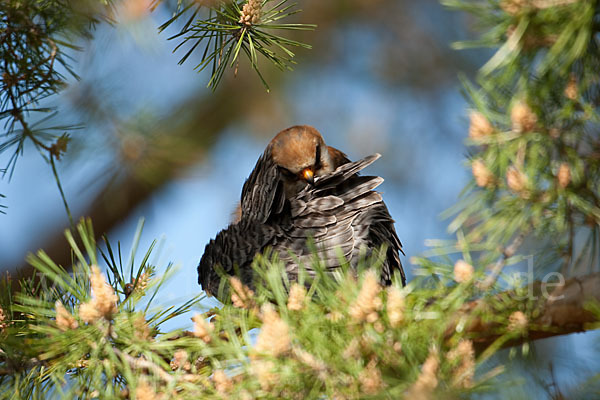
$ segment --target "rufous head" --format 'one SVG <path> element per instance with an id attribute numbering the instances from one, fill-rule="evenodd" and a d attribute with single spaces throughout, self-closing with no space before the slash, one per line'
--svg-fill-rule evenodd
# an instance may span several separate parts
<path id="1" fill-rule="evenodd" d="M 315 128 L 305 125 L 291 127 L 278 133 L 269 145 L 272 159 L 281 170 L 284 176 L 291 180 L 299 180 L 313 183 L 315 177 L 331 172 L 336 169 L 328 149 L 321 135 Z"/>

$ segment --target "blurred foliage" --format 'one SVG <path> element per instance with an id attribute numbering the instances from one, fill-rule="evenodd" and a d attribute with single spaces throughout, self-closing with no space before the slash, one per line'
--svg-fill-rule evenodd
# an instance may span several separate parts
<path id="1" fill-rule="evenodd" d="M 227 67 L 234 68 L 237 75 L 240 50 L 244 52 L 267 90 L 270 88 L 258 68 L 258 54 L 262 56 L 281 70 L 290 69 L 295 55 L 288 47 L 295 46 L 311 48 L 309 45 L 273 34 L 272 30 L 312 30 L 317 26 L 306 24 L 279 23 L 279 21 L 300 11 L 293 8 L 295 4 L 289 5 L 287 0 L 278 1 L 264 0 L 243 0 L 239 1 L 191 1 L 160 27 L 160 32 L 176 21 L 186 19 L 179 33 L 168 39 L 181 39 L 181 43 L 176 46 L 175 51 L 187 44 L 189 48 L 179 63 L 183 64 L 197 48 L 203 51 L 200 63 L 195 67 L 199 72 L 210 66 L 212 75 L 207 86 L 215 91 Z"/>
<path id="2" fill-rule="evenodd" d="M 489 255 L 502 257 L 511 241 L 524 236 L 528 253 L 536 255 L 535 264 L 538 274 L 558 270 L 569 275 L 598 271 L 600 264 L 600 184 L 599 88 L 598 69 L 600 65 L 599 29 L 600 7 L 596 1 L 503 1 L 442 1 L 446 5 L 476 14 L 478 27 L 485 31 L 479 40 L 455 44 L 459 48 L 478 46 L 495 47 L 497 51 L 482 68 L 474 84 L 464 79 L 466 94 L 472 103 L 468 144 L 471 149 L 470 162 L 475 180 L 465 189 L 461 201 L 446 214 L 455 216 L 449 227 L 452 232 L 465 231 L 463 243 L 483 253 L 484 264 L 491 262 Z"/>
<path id="3" fill-rule="evenodd" d="M 66 236 L 75 257 L 72 274 L 57 265 L 42 251 L 28 259 L 43 278 L 35 284 L 32 280 L 21 282 L 21 291 L 12 299 L 2 298 L 3 323 L 0 333 L 0 391 L 2 398 L 134 398 L 138 399 L 181 398 L 397 398 L 405 395 L 412 398 L 453 398 L 493 390 L 494 378 L 504 370 L 501 366 L 479 367 L 506 342 L 525 335 L 527 319 L 535 312 L 534 304 L 519 302 L 508 308 L 504 299 L 491 299 L 487 307 L 463 317 L 458 326 L 467 326 L 472 317 L 496 322 L 496 338 L 484 352 L 475 353 L 473 333 L 456 327 L 458 311 L 479 292 L 472 277 L 459 284 L 446 274 L 436 282 L 414 282 L 402 289 L 399 283 L 382 289 L 374 269 L 362 273 L 358 281 L 349 267 L 332 275 L 316 260 L 317 277 L 312 280 L 301 274 L 298 284 L 286 281 L 283 264 L 268 256 L 257 257 L 253 267 L 259 276 L 255 292 L 231 280 L 232 303 L 195 315 L 193 331 L 163 328 L 164 323 L 201 305 L 199 296 L 176 307 L 154 305 L 153 300 L 169 275 L 169 266 L 164 276 L 153 276 L 154 268 L 149 262 L 153 244 L 140 260 L 134 261 L 142 225 L 138 229 L 129 261 L 122 263 L 120 246 L 113 248 L 107 240 L 103 251 L 95 244 L 90 221 L 81 221 L 77 228 L 82 246 L 68 231 Z M 381 260 L 370 260 L 364 263 L 378 269 Z M 100 274 L 97 265 L 105 264 L 106 275 Z M 4 279 L 2 293 L 7 295 L 6 285 L 12 281 Z M 508 317 L 520 312 L 521 320 Z"/>
<path id="4" fill-rule="evenodd" d="M 0 110 L 0 118 L 5 130 L 2 135 L 3 139 L 0 143 L 0 154 L 6 151 L 13 151 L 3 175 L 8 172 L 12 175 L 18 157 L 24 150 L 25 141 L 29 139 L 44 156 L 59 158 L 66 149 L 67 137 L 64 133 L 78 127 L 53 123 L 56 112 L 55 108 L 41 106 L 40 102 L 64 88 L 67 74 L 77 77 L 71 66 L 72 59 L 69 51 L 77 50 L 76 40 L 81 37 L 89 36 L 91 29 L 99 22 L 106 19 L 103 13 L 106 3 L 94 0 L 74 2 L 63 0 L 44 1 L 34 0 L 7 0 L 0 3 L 0 71 L 1 75 Z"/>

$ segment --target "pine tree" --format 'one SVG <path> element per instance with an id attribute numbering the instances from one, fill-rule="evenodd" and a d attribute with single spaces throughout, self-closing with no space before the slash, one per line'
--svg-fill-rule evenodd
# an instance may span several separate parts
<path id="1" fill-rule="evenodd" d="M 232 301 L 220 307 L 193 314 L 202 297 L 168 308 L 154 306 L 154 299 L 172 273 L 170 264 L 161 277 L 150 262 L 154 244 L 138 259 L 134 243 L 129 261 L 123 262 L 121 248 L 104 237 L 97 242 L 92 220 L 82 220 L 65 233 L 73 261 L 63 267 L 41 250 L 27 260 L 39 274 L 34 278 L 2 280 L 0 308 L 0 397 L 12 398 L 326 398 L 459 398 L 496 390 L 511 360 L 504 365 L 495 357 L 503 347 L 526 346 L 532 340 L 595 328 L 600 317 L 599 230 L 600 218 L 598 112 L 598 22 L 600 7 L 595 1 L 494 0 L 490 1 L 443 1 L 447 5 L 475 15 L 483 33 L 480 40 L 455 46 L 485 46 L 497 49 L 481 69 L 474 83 L 464 78 L 465 93 L 471 103 L 468 164 L 474 176 L 458 203 L 448 213 L 453 241 L 431 241 L 431 251 L 410 261 L 420 266 L 419 276 L 403 289 L 399 283 L 381 288 L 374 272 L 381 261 L 365 260 L 357 277 L 349 269 L 330 276 L 316 260 L 317 280 L 301 274 L 298 282 L 287 282 L 281 263 L 271 254 L 258 255 L 253 265 L 259 278 L 254 292 L 233 277 L 229 282 Z M 87 34 L 89 24 L 111 9 L 92 3 L 76 10 L 61 2 L 10 1 L 0 6 L 2 43 L 3 91 L 0 114 L 9 128 L 2 150 L 15 147 L 12 168 L 25 140 L 31 140 L 56 172 L 54 162 L 66 150 L 67 136 L 51 134 L 53 127 L 35 128 L 25 118 L 39 99 L 60 89 L 61 79 L 52 64 L 64 60 L 55 32 Z M 261 26 L 289 13 L 285 3 L 247 1 L 219 2 L 194 2 L 176 11 L 174 19 L 190 18 L 179 36 L 206 50 L 200 69 L 212 64 L 213 72 L 209 85 L 215 90 L 228 66 L 234 68 L 242 49 L 257 73 L 257 52 L 283 68 L 291 59 L 287 46 L 301 43 L 265 34 Z M 534 254 L 537 282 L 522 282 L 504 270 Z M 193 330 L 166 328 L 165 323 L 183 316 L 192 317 Z M 30 63 L 22 62 L 12 48 L 23 38 L 27 38 Z M 592 381 L 579 392 L 598 390 Z M 273 55 L 271 47 L 279 47 L 286 56 Z M 31 78 L 22 79 L 22 71 L 29 71 Z M 66 6 L 64 14 L 52 7 Z"/>

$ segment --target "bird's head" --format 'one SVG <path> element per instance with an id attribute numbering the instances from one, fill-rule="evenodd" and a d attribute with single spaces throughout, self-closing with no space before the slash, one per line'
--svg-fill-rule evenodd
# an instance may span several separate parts
<path id="1" fill-rule="evenodd" d="M 291 127 L 282 131 L 271 141 L 270 145 L 271 157 L 281 172 L 288 186 L 298 187 L 306 185 L 306 183 L 313 184 L 316 177 L 332 172 L 336 168 L 335 161 L 330 153 L 330 149 L 325 143 L 321 135 L 315 128 L 305 125 Z"/>
<path id="2" fill-rule="evenodd" d="M 314 185 L 316 178 L 330 173 L 343 164 L 348 163 L 348 159 L 344 153 L 332 147 L 327 146 L 319 132 L 313 127 L 305 125 L 291 127 L 280 132 L 273 138 L 257 162 L 252 172 L 244 184 L 242 191 L 240 211 L 234 221 L 246 218 L 265 221 L 272 215 L 281 212 L 286 200 L 291 199 L 309 185 Z"/>

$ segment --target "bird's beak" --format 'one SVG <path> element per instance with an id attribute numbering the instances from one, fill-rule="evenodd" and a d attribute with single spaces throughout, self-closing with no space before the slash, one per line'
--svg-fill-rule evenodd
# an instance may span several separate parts
<path id="1" fill-rule="evenodd" d="M 302 172 L 302 176 L 309 184 L 314 185 L 314 173 L 312 169 L 310 168 L 305 168 Z"/>

